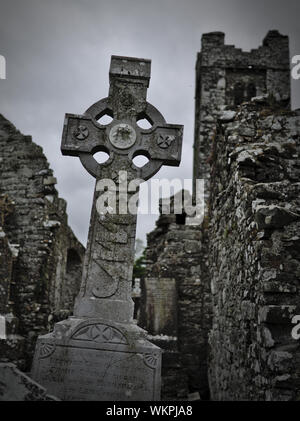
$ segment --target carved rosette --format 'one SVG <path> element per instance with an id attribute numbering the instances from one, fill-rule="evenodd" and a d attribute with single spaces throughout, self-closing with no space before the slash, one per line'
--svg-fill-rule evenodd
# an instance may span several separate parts
<path id="1" fill-rule="evenodd" d="M 127 340 L 123 333 L 117 329 L 111 326 L 103 324 L 97 323 L 99 324 L 93 324 L 85 326 L 76 331 L 72 336 L 71 339 L 76 340 L 90 341 L 100 343 L 126 344 L 128 344 Z"/>
<path id="2" fill-rule="evenodd" d="M 77 129 L 75 131 L 74 129 L 73 135 L 76 139 L 80 140 L 84 140 L 89 136 L 89 132 L 88 128 L 84 125 L 79 125 Z"/>
<path id="3" fill-rule="evenodd" d="M 53 354 L 53 353 L 55 350 L 55 344 L 53 343 L 42 343 L 40 344 L 39 357 L 41 359 L 46 358 Z"/>
<path id="4" fill-rule="evenodd" d="M 160 134 L 159 134 L 156 139 L 157 143 L 160 148 L 165 149 L 169 147 L 175 140 L 175 136 L 174 135 Z"/>
<path id="5" fill-rule="evenodd" d="M 156 353 L 147 353 L 143 354 L 143 360 L 146 366 L 147 366 L 150 368 L 154 369 L 158 366 L 157 365 L 159 359 L 159 355 Z"/>

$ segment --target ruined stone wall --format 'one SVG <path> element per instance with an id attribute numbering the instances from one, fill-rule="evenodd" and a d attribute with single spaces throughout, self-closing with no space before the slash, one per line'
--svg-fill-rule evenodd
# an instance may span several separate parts
<path id="1" fill-rule="evenodd" d="M 201 248 L 206 242 L 201 227 L 186 225 L 184 215 L 160 215 L 156 229 L 148 235 L 148 246 L 146 250 L 147 268 L 146 277 L 142 283 L 141 312 L 140 323 L 150 334 L 149 339 L 163 349 L 162 370 L 162 399 L 174 399 L 187 398 L 190 393 L 198 392 L 203 400 L 208 398 L 207 368 L 207 333 L 210 326 L 210 313 L 208 312 L 210 299 L 210 288 L 207 275 L 207 264 L 201 260 Z"/>
<path id="2" fill-rule="evenodd" d="M 292 317 L 300 312 L 300 155 L 300 113 L 272 109 L 269 105 L 253 101 L 241 107 L 236 115 L 231 114 L 232 122 L 228 114 L 218 128 L 212 155 L 209 242 L 209 262 L 213 300 L 213 326 L 210 334 L 209 379 L 212 398 L 216 400 L 300 400 L 300 343 L 292 338 Z"/>
<path id="3" fill-rule="evenodd" d="M 194 157 L 194 178 L 205 178 L 206 215 L 202 226 L 193 231 L 188 226 L 176 224 L 175 215 L 160 215 L 156 228 L 148 237 L 147 257 L 149 261 L 147 276 L 144 283 L 144 301 L 140 307 L 147 309 L 148 324 L 145 320 L 143 325 L 152 333 L 157 334 L 159 326 L 162 333 L 169 334 L 161 320 L 169 313 L 160 310 L 166 282 L 176 280 L 178 301 L 176 329 L 172 323 L 166 325 L 177 334 L 174 348 L 179 352 L 180 370 L 186 373 L 189 386 L 197 384 L 202 398 L 205 394 L 202 382 L 206 375 L 206 358 L 208 354 L 210 392 L 214 400 L 274 400 L 299 399 L 299 346 L 291 335 L 293 325 L 290 319 L 300 311 L 299 289 L 300 251 L 298 241 L 299 223 L 299 115 L 290 111 L 290 78 L 288 37 L 280 35 L 277 31 L 269 31 L 260 48 L 246 52 L 224 43 L 224 34 L 219 32 L 202 35 L 202 51 L 198 55 L 196 67 L 195 130 Z M 167 371 L 163 372 L 163 381 L 167 384 L 176 384 L 176 378 L 168 382 Z M 191 256 L 187 245 L 191 239 L 195 244 Z M 171 345 L 161 341 L 160 346 L 165 350 Z M 163 359 L 163 370 L 169 366 Z M 174 394 L 175 390 L 171 387 L 169 392 Z M 208 330 L 210 339 L 207 345 Z"/>
<path id="4" fill-rule="evenodd" d="M 204 178 L 206 185 L 205 195 L 209 197 L 209 180 L 210 174 L 209 159 L 217 120 L 227 105 L 231 108 L 249 100 L 253 97 L 271 93 L 285 107 L 290 108 L 290 66 L 288 37 L 280 34 L 276 31 L 269 31 L 263 41 L 263 45 L 256 49 L 249 51 L 243 51 L 233 46 L 224 44 L 225 35 L 221 32 L 215 32 L 204 34 L 202 38 L 201 52 L 197 54 L 196 71 L 195 114 L 194 157 L 194 178 Z"/>
<path id="5" fill-rule="evenodd" d="M 12 251 L 6 235 L 1 226 L 0 227 L 0 277 L 1 281 L 0 288 L 0 314 L 4 314 L 9 313 L 10 307 L 10 293 L 12 276 L 14 259 L 13 253 Z"/>
<path id="6" fill-rule="evenodd" d="M 32 142 L 31 137 L 22 135 L 7 119 L 0 115 L 0 194 L 5 194 L 14 205 L 14 210 L 5 219 L 3 229 L 10 244 L 18 244 L 18 256 L 14 266 L 14 279 L 9 292 L 13 297 L 13 313 L 19 320 L 19 329 L 18 333 L 26 338 L 26 369 L 28 371 L 35 344 L 35 340 L 38 335 L 47 332 L 53 322 L 72 310 L 73 300 L 78 291 L 81 277 L 81 264 L 84 253 L 84 248 L 77 240 L 67 223 L 66 204 L 64 200 L 59 198 L 55 188 L 56 180 L 42 151 L 41 147 Z M 0 284 L 5 286 L 5 279 L 1 278 Z"/>
<path id="7" fill-rule="evenodd" d="M 18 254 L 17 248 L 9 242 L 6 234 L 0 224 L 0 319 L 1 326 L 0 331 L 0 361 L 8 361 L 13 362 L 21 367 L 25 367 L 25 357 L 24 353 L 25 347 L 25 338 L 18 334 L 18 319 L 13 315 L 14 301 L 13 289 L 15 288 L 15 267 Z M 6 198 L 0 198 L 0 213 L 1 223 L 3 223 L 7 215 L 6 211 L 9 205 L 10 210 L 12 210 L 11 205 Z"/>

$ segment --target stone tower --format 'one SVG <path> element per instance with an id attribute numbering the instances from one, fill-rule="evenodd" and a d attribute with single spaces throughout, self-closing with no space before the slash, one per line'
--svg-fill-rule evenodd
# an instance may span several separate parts
<path id="1" fill-rule="evenodd" d="M 287 36 L 282 35 L 277 31 L 273 30 L 268 32 L 263 41 L 263 45 L 256 49 L 249 51 L 243 51 L 232 45 L 228 45 L 224 43 L 225 34 L 221 32 L 203 33 L 201 51 L 197 54 L 196 69 L 194 157 L 194 165 L 193 178 L 205 178 L 206 197 L 208 197 L 209 175 L 209 158 L 217 120 L 221 117 L 224 111 L 228 108 L 232 110 L 243 102 L 248 101 L 253 97 L 270 94 L 279 102 L 283 108 L 290 108 L 290 76 L 289 53 L 289 41 Z"/>

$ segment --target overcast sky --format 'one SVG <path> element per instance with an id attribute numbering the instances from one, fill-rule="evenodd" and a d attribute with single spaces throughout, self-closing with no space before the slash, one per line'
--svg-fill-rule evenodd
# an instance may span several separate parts
<path id="1" fill-rule="evenodd" d="M 258 47 L 269 29 L 278 29 L 282 34 L 289 35 L 291 56 L 300 54 L 300 0 L 275 1 L 271 0 L 73 0 L 0 0 L 0 54 L 6 57 L 7 65 L 7 80 L 0 80 L 0 112 L 13 123 L 22 133 L 32 135 L 34 141 L 42 146 L 58 181 L 57 187 L 61 196 L 68 201 L 69 223 L 80 240 L 85 244 L 87 235 L 94 184 L 94 180 L 81 165 L 79 159 L 72 157 L 62 157 L 60 151 L 62 127 L 65 113 L 82 113 L 92 104 L 108 94 L 109 81 L 108 74 L 111 54 L 147 58 L 152 59 L 152 71 L 147 100 L 160 110 L 169 123 L 184 124 L 184 141 L 182 161 L 179 168 L 165 167 L 155 176 L 161 178 L 192 178 L 192 154 L 194 119 L 194 72 L 196 55 L 200 48 L 200 40 L 203 33 L 213 31 L 223 31 L 226 35 L 225 42 L 247 50 Z M 137 237 L 145 239 L 145 233 L 153 229 L 157 215 L 138 217 Z M 293 108 L 300 108 L 300 80 L 292 82 L 293 96 Z"/>

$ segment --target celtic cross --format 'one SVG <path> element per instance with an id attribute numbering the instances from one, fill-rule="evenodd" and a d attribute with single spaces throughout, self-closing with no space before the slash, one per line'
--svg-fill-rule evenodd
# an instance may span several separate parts
<path id="1" fill-rule="evenodd" d="M 61 150 L 63 155 L 78 156 L 83 166 L 96 180 L 87 247 L 83 269 L 81 289 L 75 303 L 74 312 L 75 317 L 97 317 L 118 322 L 128 322 L 132 320 L 133 312 L 133 302 L 131 298 L 131 283 L 134 255 L 134 248 L 136 228 L 136 214 L 102 213 L 97 211 L 97 200 L 103 192 L 99 182 L 104 179 L 109 179 L 119 183 L 119 172 L 126 173 L 128 182 L 137 179 L 147 180 L 155 174 L 163 165 L 176 166 L 180 165 L 183 126 L 167 124 L 161 113 L 146 100 L 147 89 L 149 85 L 151 61 L 136 58 L 112 56 L 110 68 L 110 83 L 109 96 L 95 103 L 82 115 L 66 114 L 63 132 Z M 92 155 L 100 151 L 105 152 L 109 155 L 108 160 L 100 165 Z M 139 155 L 146 156 L 149 160 L 141 169 L 134 164 L 133 159 Z M 109 115 L 113 120 L 108 125 L 103 125 L 98 122 L 103 115 Z M 146 118 L 151 125 L 149 129 L 140 128 L 137 122 Z M 132 196 L 132 192 L 128 191 L 128 197 Z M 119 193 L 118 184 L 115 193 Z"/>

